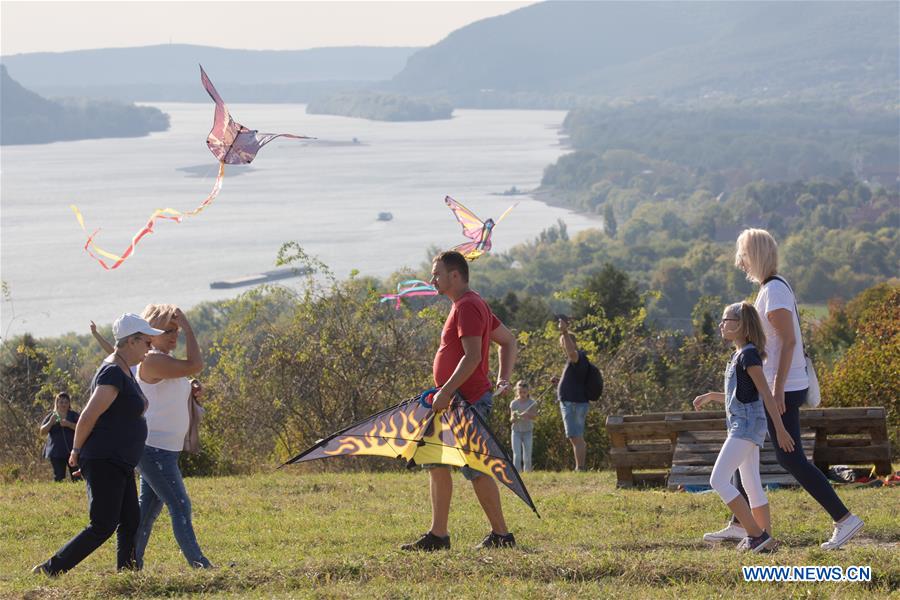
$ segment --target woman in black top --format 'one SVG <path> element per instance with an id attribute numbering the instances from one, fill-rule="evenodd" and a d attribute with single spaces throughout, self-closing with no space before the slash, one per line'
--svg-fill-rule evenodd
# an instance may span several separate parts
<path id="1" fill-rule="evenodd" d="M 54 410 L 43 421 L 40 427 L 40 434 L 48 436 L 44 448 L 43 456 L 51 461 L 53 469 L 55 482 L 61 482 L 65 480 L 67 465 L 73 481 L 78 479 L 75 475 L 75 468 L 66 464 L 73 444 L 75 427 L 80 414 L 71 409 L 71 402 L 68 393 L 60 392 L 55 399 Z"/>
<path id="2" fill-rule="evenodd" d="M 68 571 L 84 559 L 116 532 L 117 536 L 117 569 L 134 568 L 135 533 L 141 519 L 133 471 L 142 453 L 147 434 L 146 422 L 143 416 L 147 403 L 130 369 L 141 361 L 150 349 L 150 336 L 163 333 L 136 315 L 127 313 L 114 322 L 113 331 L 116 341 L 114 352 L 105 359 L 95 374 L 91 386 L 91 395 L 76 426 L 73 445 L 69 457 L 69 466 L 80 465 L 88 490 L 90 524 L 45 562 L 34 567 L 33 571 L 53 575 Z"/>

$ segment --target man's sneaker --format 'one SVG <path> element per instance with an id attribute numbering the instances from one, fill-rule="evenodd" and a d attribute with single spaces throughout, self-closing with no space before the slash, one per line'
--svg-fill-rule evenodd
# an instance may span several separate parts
<path id="1" fill-rule="evenodd" d="M 738 544 L 737 548 L 741 551 L 759 553 L 774 545 L 775 541 L 767 532 L 763 531 L 761 535 L 757 537 L 748 536 Z"/>
<path id="2" fill-rule="evenodd" d="M 430 531 L 421 536 L 417 541 L 402 545 L 401 549 L 405 551 L 425 551 L 427 552 L 441 550 L 448 550 L 451 548 L 449 535 L 443 537 L 434 535 Z"/>
<path id="3" fill-rule="evenodd" d="M 45 575 L 49 577 L 54 577 L 54 574 L 50 572 L 46 562 L 34 566 L 30 571 L 34 574 L 41 574 Z"/>
<path id="4" fill-rule="evenodd" d="M 747 532 L 743 527 L 732 522 L 727 526 L 725 528 L 715 532 L 707 533 L 703 534 L 703 541 L 711 543 L 715 543 L 733 540 L 742 540 L 748 536 Z"/>
<path id="5" fill-rule="evenodd" d="M 835 524 L 833 534 L 831 538 L 826 542 L 820 545 L 822 549 L 829 550 L 834 550 L 840 548 L 857 534 L 862 528 L 864 524 L 862 520 L 855 515 L 852 514 L 842 522 Z"/>
<path id="6" fill-rule="evenodd" d="M 515 547 L 516 543 L 515 539 L 512 533 L 508 533 L 504 535 L 497 534 L 492 531 L 476 546 L 476 549 L 505 548 Z"/>

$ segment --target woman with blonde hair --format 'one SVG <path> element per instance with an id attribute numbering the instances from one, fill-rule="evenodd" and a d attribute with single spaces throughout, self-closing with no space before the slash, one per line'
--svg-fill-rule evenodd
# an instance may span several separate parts
<path id="1" fill-rule="evenodd" d="M 200 548 L 193 528 L 191 505 L 178 464 L 179 457 L 189 436 L 191 421 L 191 376 L 198 374 L 204 366 L 199 345 L 185 314 L 172 304 L 151 304 L 146 307 L 141 316 L 163 332 L 151 338 L 152 349 L 138 367 L 137 380 L 149 403 L 146 416 L 148 431 L 146 446 L 139 466 L 141 477 L 140 498 L 141 518 L 136 538 L 136 559 L 138 567 L 142 569 L 144 555 L 154 523 L 165 503 L 170 514 L 174 536 L 189 565 L 196 568 L 210 568 L 210 563 Z M 179 329 L 184 332 L 186 344 L 186 358 L 181 360 L 170 355 L 177 345 Z"/>
<path id="2" fill-rule="evenodd" d="M 793 451 L 787 452 L 775 444 L 776 459 L 829 514 L 834 522 L 833 536 L 820 546 L 827 550 L 840 548 L 862 529 L 863 521 L 847 509 L 821 471 L 806 459 L 801 443 L 799 409 L 806 401 L 809 385 L 796 300 L 793 291 L 785 279 L 778 275 L 778 253 L 776 241 L 767 231 L 760 229 L 747 229 L 742 232 L 736 242 L 735 265 L 746 273 L 747 279 L 760 286 L 754 305 L 759 314 L 768 343 L 763 370 L 773 395 L 782 422 L 794 441 Z M 733 523 L 721 531 L 703 536 L 708 542 L 740 536 L 742 528 Z M 769 438 L 775 441 L 776 433 L 772 415 L 767 414 Z"/>

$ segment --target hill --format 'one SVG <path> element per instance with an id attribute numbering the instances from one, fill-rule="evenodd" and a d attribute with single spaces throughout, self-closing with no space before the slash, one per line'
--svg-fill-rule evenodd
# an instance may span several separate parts
<path id="1" fill-rule="evenodd" d="M 388 473 L 316 474 L 289 467 L 277 472 L 246 477 L 187 478 L 199 543 L 218 569 L 190 569 L 185 565 L 163 510 L 150 541 L 143 572 L 114 574 L 115 542 L 112 538 L 72 572 L 53 579 L 32 576 L 29 570 L 85 525 L 87 517 L 83 484 L 19 483 L 0 486 L 0 596 L 22 598 L 194 598 L 633 598 L 729 598 L 766 599 L 774 597 L 887 598 L 896 593 L 900 577 L 897 561 L 897 489 L 843 489 L 840 496 L 867 522 L 861 535 L 839 552 L 825 553 L 817 546 L 830 532 L 830 521 L 810 497 L 800 490 L 770 491 L 775 534 L 783 543 L 776 554 L 746 555 L 728 546 L 707 546 L 698 537 L 723 525 L 726 511 L 717 496 L 642 490 L 616 490 L 611 472 L 566 473 L 528 472 L 524 478 L 544 517 L 539 520 L 504 489 L 501 500 L 520 547 L 511 550 L 477 551 L 472 548 L 488 528 L 469 485 L 458 479 L 451 509 L 452 550 L 410 556 L 397 550 L 399 544 L 416 538 L 428 524 L 427 477 L 421 473 Z M 865 565 L 871 567 L 871 581 L 766 583 L 742 581 L 742 565 Z"/>
<path id="2" fill-rule="evenodd" d="M 262 51 L 219 48 L 193 45 L 171 44 L 143 47 L 95 49 L 55 53 L 32 53 L 4 56 L 0 60 L 23 85 L 46 95 L 72 95 L 137 100 L 202 101 L 207 98 L 199 84 L 198 63 L 202 64 L 217 85 L 228 88 L 233 85 L 239 90 L 227 95 L 230 102 L 265 101 L 320 88 L 346 87 L 346 82 L 363 82 L 389 79 L 402 69 L 407 59 L 417 48 L 338 47 L 291 51 Z M 260 87 L 262 96 L 254 94 L 254 89 Z"/>
<path id="3" fill-rule="evenodd" d="M 880 2 L 544 2 L 460 28 L 438 44 L 415 53 L 393 82 L 397 89 L 413 93 L 440 92 L 458 96 L 480 92 L 481 96 L 539 93 L 553 98 L 568 94 L 615 98 L 653 95 L 682 101 L 726 97 L 770 99 L 826 94 L 830 97 L 867 96 L 871 101 L 896 101 L 898 74 L 898 4 Z"/>
<path id="4" fill-rule="evenodd" d="M 89 139 L 109 137 L 137 137 L 145 135 L 152 131 L 165 131 L 169 126 L 168 116 L 156 108 L 142 107 L 110 101 L 94 101 L 70 99 L 57 101 L 49 100 L 25 88 L 9 76 L 5 66 L 0 65 L 0 144 L 32 144 L 68 140 Z"/>

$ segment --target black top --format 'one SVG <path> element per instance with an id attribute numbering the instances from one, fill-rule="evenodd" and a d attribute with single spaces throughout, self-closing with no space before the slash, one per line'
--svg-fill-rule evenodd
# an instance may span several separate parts
<path id="1" fill-rule="evenodd" d="M 84 444 L 80 455 L 82 459 L 107 459 L 133 467 L 137 465 L 142 455 L 148 431 L 144 416 L 145 398 L 133 376 L 125 374 L 116 364 L 104 362 L 96 372 L 91 384 L 91 395 L 99 385 L 110 385 L 120 391 L 107 410 L 99 416 L 90 435 Z"/>
<path id="2" fill-rule="evenodd" d="M 46 417 L 42 423 L 42 427 L 51 421 L 55 421 L 49 432 L 44 449 L 44 458 L 68 458 L 70 452 L 74 441 L 74 430 L 63 426 L 58 422 L 54 412 Z M 64 418 L 73 423 L 77 422 L 79 417 L 79 413 L 69 410 Z"/>
<path id="3" fill-rule="evenodd" d="M 586 384 L 588 376 L 589 362 L 584 351 L 578 350 L 578 361 L 574 363 L 567 361 L 558 385 L 557 392 L 558 401 L 563 402 L 572 402 L 584 403 L 589 402 L 586 393 Z"/>
<path id="4" fill-rule="evenodd" d="M 742 403 L 751 403 L 760 399 L 757 389 L 752 379 L 747 372 L 748 368 L 754 366 L 762 366 L 763 362 L 757 348 L 751 344 L 749 344 L 733 354 L 732 360 L 733 360 L 736 379 L 736 390 L 735 395 L 736 399 Z"/>

